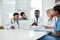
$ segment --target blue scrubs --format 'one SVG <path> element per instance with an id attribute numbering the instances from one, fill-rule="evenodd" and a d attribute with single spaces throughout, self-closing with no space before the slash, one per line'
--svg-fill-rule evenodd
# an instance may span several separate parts
<path id="1" fill-rule="evenodd" d="M 37 39 L 40 40 L 60 40 L 60 37 L 55 37 L 47 35 L 43 36 L 44 37 Z M 60 18 L 58 18 L 58 19 L 55 26 L 54 31 L 52 34 L 56 34 L 57 31 L 60 30 Z"/>

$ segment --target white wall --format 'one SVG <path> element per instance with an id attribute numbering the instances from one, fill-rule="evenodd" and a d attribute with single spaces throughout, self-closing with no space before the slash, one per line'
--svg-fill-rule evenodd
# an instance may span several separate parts
<path id="1" fill-rule="evenodd" d="M 2 10 L 3 0 L 0 0 L 0 27 L 1 25 L 1 18 Z"/>
<path id="2" fill-rule="evenodd" d="M 27 14 L 27 17 L 30 17 L 28 16 L 30 12 L 31 6 L 31 0 L 16 0 L 16 6 L 15 4 L 16 10 L 16 11 L 20 13 L 21 12 L 23 11 L 24 12 Z"/>
<path id="3" fill-rule="evenodd" d="M 15 0 L 3 0 L 3 10 L 1 16 L 2 17 L 1 20 L 2 20 L 1 23 L 2 21 L 1 25 L 4 25 L 8 19 L 9 17 L 9 13 L 15 10 Z"/>

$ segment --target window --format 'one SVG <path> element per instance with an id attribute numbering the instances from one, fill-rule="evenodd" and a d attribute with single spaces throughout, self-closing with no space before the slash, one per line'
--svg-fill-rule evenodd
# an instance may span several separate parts
<path id="1" fill-rule="evenodd" d="M 32 19 L 34 16 L 34 11 L 37 10 L 35 9 L 40 10 L 40 16 L 42 16 L 42 0 L 31 0 L 31 10 L 30 15 Z"/>

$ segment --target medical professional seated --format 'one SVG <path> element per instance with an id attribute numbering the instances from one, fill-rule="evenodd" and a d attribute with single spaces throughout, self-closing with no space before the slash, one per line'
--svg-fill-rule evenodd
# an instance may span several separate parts
<path id="1" fill-rule="evenodd" d="M 17 20 L 28 20 L 28 18 L 26 16 L 25 12 L 21 12 L 20 15 L 22 17 Z"/>
<path id="2" fill-rule="evenodd" d="M 35 14 L 34 12 L 35 17 L 33 19 L 34 21 L 31 26 L 35 26 L 33 25 L 37 26 L 41 24 L 42 24 L 42 19 L 40 15 L 40 11 L 39 10 L 35 10 Z"/>
<path id="3" fill-rule="evenodd" d="M 60 40 L 60 5 L 56 5 L 53 7 L 54 11 L 54 16 L 56 16 L 58 18 L 54 29 L 54 32 L 51 32 L 44 36 L 36 40 Z"/>
<path id="4" fill-rule="evenodd" d="M 18 20 L 19 16 L 19 13 L 14 13 L 13 16 L 13 18 L 8 19 L 6 25 L 5 23 L 5 28 L 10 29 L 14 29 L 19 28 L 19 24 Z"/>
<path id="5" fill-rule="evenodd" d="M 45 27 L 47 29 L 54 29 L 56 21 L 56 17 L 54 17 L 53 13 L 53 9 L 49 9 L 45 12 L 47 12 L 48 20 L 47 18 L 48 22 L 47 20 Z"/>

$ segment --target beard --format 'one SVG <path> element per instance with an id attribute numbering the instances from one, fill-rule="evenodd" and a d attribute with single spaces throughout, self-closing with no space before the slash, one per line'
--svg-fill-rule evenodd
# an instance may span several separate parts
<path id="1" fill-rule="evenodd" d="M 25 17 L 24 20 L 26 19 Z"/>

